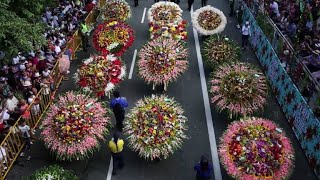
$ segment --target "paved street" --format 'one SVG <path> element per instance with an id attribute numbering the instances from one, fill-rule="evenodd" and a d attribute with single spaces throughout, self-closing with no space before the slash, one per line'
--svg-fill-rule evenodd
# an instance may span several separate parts
<path id="1" fill-rule="evenodd" d="M 124 151 L 126 164 L 124 169 L 115 176 L 112 176 L 112 180 L 191 180 L 195 179 L 195 173 L 192 166 L 199 161 L 201 155 L 204 154 L 211 158 L 217 147 L 212 143 L 210 148 L 206 114 L 204 106 L 203 91 L 199 69 L 194 35 L 192 27 L 190 14 L 187 10 L 187 0 L 180 1 L 180 7 L 184 10 L 183 18 L 189 22 L 188 31 L 189 68 L 175 83 L 169 84 L 167 95 L 176 99 L 185 111 L 185 114 L 188 118 L 188 123 L 189 130 L 186 132 L 189 138 L 183 144 L 182 149 L 177 151 L 167 159 L 159 162 L 149 162 L 137 156 L 139 155 L 127 148 Z M 46 165 L 57 163 L 68 169 L 72 169 L 81 179 L 90 180 L 106 180 L 109 172 L 111 176 L 111 170 L 109 170 L 110 159 L 110 155 L 105 143 L 103 143 L 99 151 L 95 153 L 92 157 L 84 161 L 64 162 L 57 162 L 49 155 L 49 151 L 45 148 L 42 142 L 35 142 L 32 148 L 32 160 L 28 162 L 25 158 L 20 158 L 7 177 L 10 180 L 20 180 L 22 176 L 31 174 L 33 171 Z M 296 166 L 293 174 L 290 179 L 295 180 L 311 180 L 316 179 L 309 167 L 305 157 L 275 98 L 271 93 L 271 88 L 269 91 L 268 104 L 264 112 L 259 113 L 259 116 L 271 119 L 277 123 L 287 132 L 287 136 L 292 140 L 296 155 Z M 148 8 L 153 4 L 153 0 L 140 0 L 138 7 L 132 7 L 132 18 L 128 21 L 135 31 L 136 38 L 132 47 L 124 54 L 123 59 L 127 67 L 127 75 L 129 72 L 135 50 L 139 51 L 141 47 L 149 40 L 148 23 L 147 15 L 145 15 L 144 22 L 140 23 L 143 17 L 144 8 Z M 152 85 L 147 85 L 137 74 L 137 68 L 135 65 L 134 69 L 132 79 L 125 79 L 120 85 L 119 90 L 122 96 L 126 97 L 130 104 L 127 112 L 134 106 L 135 102 L 139 99 L 153 94 Z M 210 0 L 208 3 L 218 8 L 224 12 L 228 20 L 228 25 L 223 33 L 240 43 L 241 39 L 239 30 L 235 28 L 235 19 L 228 16 L 229 8 L 227 0 Z M 219 144 L 219 139 L 230 121 L 227 118 L 226 114 L 218 113 L 215 108 L 211 106 L 212 121 L 215 133 L 215 139 Z M 88 57 L 90 53 L 95 53 L 92 48 L 86 53 L 80 51 L 77 55 L 78 59 L 73 61 L 71 65 L 71 72 L 69 80 L 63 82 L 60 88 L 60 92 L 64 92 L 70 90 L 76 90 L 74 80 L 71 78 L 83 58 Z M 244 61 L 259 65 L 251 49 L 243 52 L 242 59 Z M 226 173 L 224 169 L 218 162 L 214 161 L 216 167 L 221 166 L 221 172 L 219 171 L 214 175 L 217 177 L 221 174 L 223 180 L 231 179 Z M 206 81 L 208 81 L 210 69 L 204 68 Z M 200 1 L 195 1 L 194 8 L 196 11 L 200 6 Z M 199 36 L 200 45 L 203 39 Z M 133 6 L 133 1 L 128 2 Z M 157 93 L 160 93 L 160 87 Z M 210 137 L 214 140 L 213 136 Z"/>

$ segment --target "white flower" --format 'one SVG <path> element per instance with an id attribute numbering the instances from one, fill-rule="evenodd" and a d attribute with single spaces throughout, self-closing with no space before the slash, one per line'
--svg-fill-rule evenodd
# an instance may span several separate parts
<path id="1" fill-rule="evenodd" d="M 170 6 L 174 8 L 178 11 L 178 17 L 177 17 L 174 19 L 172 19 L 176 21 L 182 20 L 182 14 L 183 10 L 175 3 L 166 1 L 160 1 L 160 2 L 153 4 L 150 9 L 149 9 L 147 14 L 149 22 L 151 22 L 155 21 L 154 17 L 153 16 L 153 11 L 158 8 L 165 6 L 169 7 Z"/>
<path id="2" fill-rule="evenodd" d="M 223 12 L 218 9 L 213 7 L 209 5 L 203 7 L 199 9 L 198 9 L 193 13 L 192 18 L 192 22 L 193 26 L 200 34 L 205 35 L 210 35 L 222 32 L 225 28 L 227 23 L 227 21 L 226 17 Z M 201 13 L 205 11 L 211 11 L 217 14 L 218 14 L 221 19 L 221 23 L 220 24 L 216 29 L 212 30 L 207 30 L 201 27 L 198 21 L 198 18 Z"/>

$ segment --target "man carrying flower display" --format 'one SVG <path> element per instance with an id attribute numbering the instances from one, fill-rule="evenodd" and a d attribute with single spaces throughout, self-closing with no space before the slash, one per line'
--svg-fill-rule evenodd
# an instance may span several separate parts
<path id="1" fill-rule="evenodd" d="M 113 136 L 113 137 L 109 142 L 108 146 L 111 152 L 112 157 L 113 161 L 113 170 L 112 175 L 116 175 L 116 172 L 118 168 L 121 169 L 124 167 L 123 155 L 122 151 L 123 151 L 124 142 L 120 137 L 120 133 L 116 131 Z"/>

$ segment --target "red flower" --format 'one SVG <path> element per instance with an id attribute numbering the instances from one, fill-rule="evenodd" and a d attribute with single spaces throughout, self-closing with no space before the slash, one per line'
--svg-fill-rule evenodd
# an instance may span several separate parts
<path id="1" fill-rule="evenodd" d="M 121 61 L 117 59 L 118 60 L 114 60 L 113 63 L 115 65 L 121 65 Z"/>

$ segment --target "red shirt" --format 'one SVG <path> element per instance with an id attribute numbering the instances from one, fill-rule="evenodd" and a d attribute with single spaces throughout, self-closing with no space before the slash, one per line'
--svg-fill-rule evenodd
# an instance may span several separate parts
<path id="1" fill-rule="evenodd" d="M 92 3 L 90 3 L 86 5 L 85 9 L 88 13 L 93 9 L 95 5 Z"/>

